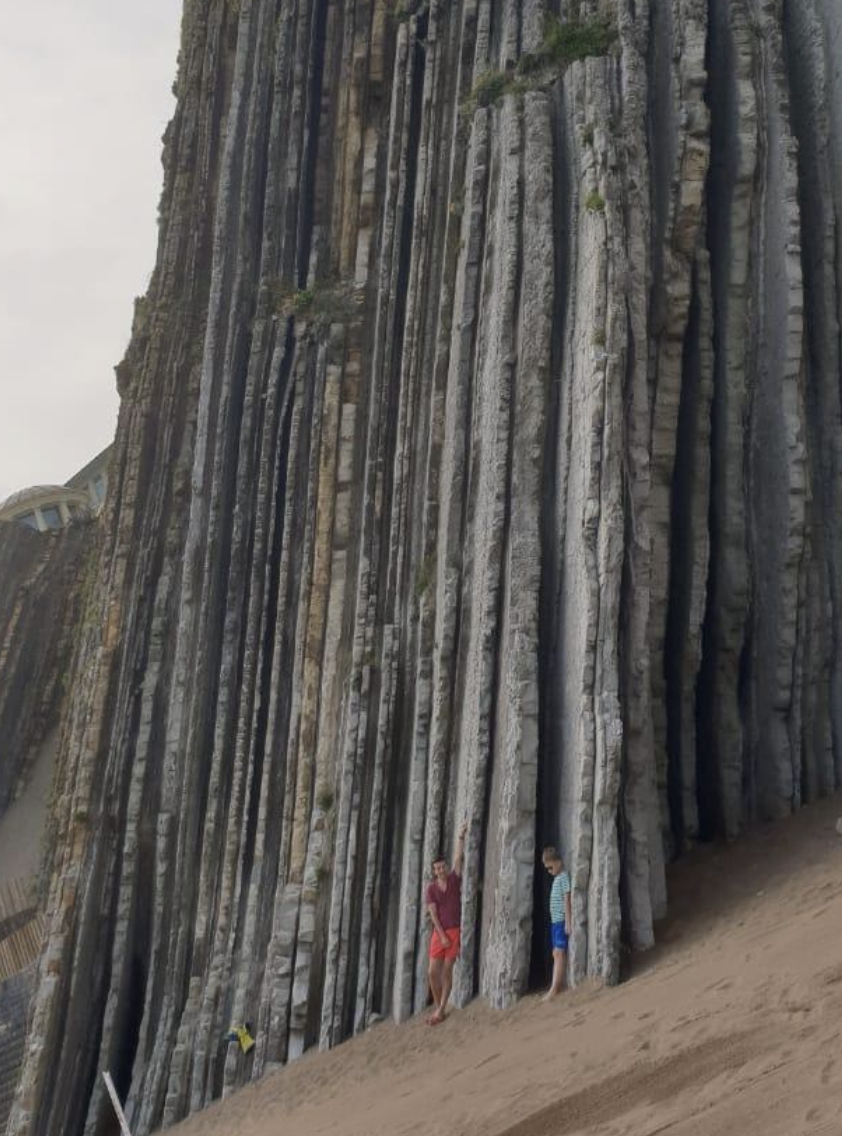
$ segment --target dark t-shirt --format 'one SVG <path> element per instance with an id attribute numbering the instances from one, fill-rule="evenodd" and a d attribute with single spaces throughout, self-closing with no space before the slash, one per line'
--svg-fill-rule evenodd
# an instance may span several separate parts
<path id="1" fill-rule="evenodd" d="M 428 905 L 432 904 L 436 906 L 439 920 L 444 930 L 459 929 L 461 920 L 461 877 L 452 870 L 447 877 L 446 889 L 442 890 L 435 880 L 428 887 L 426 893 L 426 901 Z"/>

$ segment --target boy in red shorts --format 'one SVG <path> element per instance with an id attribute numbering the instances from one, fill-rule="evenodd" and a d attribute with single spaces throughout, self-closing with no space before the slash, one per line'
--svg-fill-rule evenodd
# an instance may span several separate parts
<path id="1" fill-rule="evenodd" d="M 428 1020 L 429 1024 L 438 1024 L 445 1019 L 453 981 L 453 969 L 460 951 L 461 897 L 461 880 L 464 856 L 464 845 L 467 828 L 467 823 L 462 826 L 458 835 L 453 870 L 449 871 L 446 859 L 438 856 L 431 864 L 434 878 L 426 890 L 426 905 L 433 924 L 429 952 L 429 979 L 433 1000 L 433 1010 Z"/>

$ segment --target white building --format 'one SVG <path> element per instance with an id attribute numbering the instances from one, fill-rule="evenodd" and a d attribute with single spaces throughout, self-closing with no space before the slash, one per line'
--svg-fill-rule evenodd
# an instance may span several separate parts
<path id="1" fill-rule="evenodd" d="M 40 532 L 63 529 L 73 520 L 98 514 L 102 508 L 108 487 L 108 466 L 111 450 L 109 446 L 78 472 L 64 485 L 40 485 L 17 491 L 0 504 L 0 521 L 18 522 Z"/>

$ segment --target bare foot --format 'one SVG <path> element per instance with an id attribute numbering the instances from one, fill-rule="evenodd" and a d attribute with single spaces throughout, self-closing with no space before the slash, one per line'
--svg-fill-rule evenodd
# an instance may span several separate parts
<path id="1" fill-rule="evenodd" d="M 556 997 L 557 997 L 559 992 L 551 989 L 539 1000 L 543 1003 L 551 1001 Z"/>
<path id="2" fill-rule="evenodd" d="M 428 1024 L 434 1026 L 442 1023 L 446 1018 L 446 1013 L 439 1009 L 434 1012 L 428 1020 Z"/>

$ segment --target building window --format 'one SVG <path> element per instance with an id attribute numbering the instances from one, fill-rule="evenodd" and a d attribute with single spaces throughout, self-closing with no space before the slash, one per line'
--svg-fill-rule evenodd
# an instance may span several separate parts
<path id="1" fill-rule="evenodd" d="M 18 518 L 21 523 L 37 531 L 39 527 L 37 519 L 33 511 Z"/>
<path id="2" fill-rule="evenodd" d="M 42 515 L 47 527 L 53 530 L 57 530 L 62 528 L 62 520 L 58 508 L 52 506 L 41 508 Z"/>
<path id="3" fill-rule="evenodd" d="M 98 502 L 102 502 L 104 500 L 106 493 L 106 483 L 103 475 L 99 474 L 96 478 L 94 484 L 95 497 Z"/>

